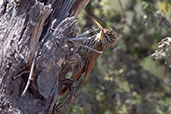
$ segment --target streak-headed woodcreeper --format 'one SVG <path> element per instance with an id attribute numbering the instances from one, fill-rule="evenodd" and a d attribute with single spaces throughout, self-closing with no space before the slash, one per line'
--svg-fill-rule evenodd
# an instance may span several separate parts
<path id="1" fill-rule="evenodd" d="M 81 60 L 77 62 L 72 73 L 71 79 L 74 80 L 78 80 L 84 72 L 84 81 L 88 75 L 89 75 L 93 68 L 96 62 L 98 57 L 99 57 L 100 53 L 98 53 L 94 51 L 84 47 L 80 47 L 80 50 L 79 48 L 78 52 L 81 57 Z M 104 29 L 98 22 L 94 20 L 97 25 L 100 29 L 100 32 L 95 35 L 95 37 L 85 41 L 83 44 L 85 46 L 87 46 L 94 49 L 98 51 L 102 51 L 106 48 L 107 48 L 113 44 L 116 40 L 117 39 L 117 35 L 115 31 L 111 29 Z M 62 88 L 59 94 L 59 95 L 63 95 L 68 89 L 68 87 L 63 87 L 65 88 Z"/>

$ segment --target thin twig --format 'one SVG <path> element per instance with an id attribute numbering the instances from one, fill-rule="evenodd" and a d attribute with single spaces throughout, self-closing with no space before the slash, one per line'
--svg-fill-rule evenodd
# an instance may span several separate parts
<path id="1" fill-rule="evenodd" d="M 89 40 L 92 38 L 90 37 L 83 37 L 77 38 L 79 37 L 73 37 L 75 38 L 70 38 L 67 40 L 72 41 L 78 41 Z"/>
<path id="2" fill-rule="evenodd" d="M 123 23 L 127 25 L 129 27 L 134 30 L 136 28 L 134 26 L 129 24 L 127 20 L 127 17 L 126 12 L 121 1 L 122 0 L 118 0 L 120 6 L 123 14 L 122 15 L 123 19 Z"/>
<path id="3" fill-rule="evenodd" d="M 97 53 L 102 54 L 103 52 L 104 51 L 99 51 L 95 49 L 89 47 L 85 45 L 83 45 L 79 43 L 76 43 L 79 45 L 83 47 L 93 51 Z"/>
<path id="4" fill-rule="evenodd" d="M 34 55 L 33 61 L 32 62 L 30 71 L 28 80 L 24 90 L 21 95 L 22 96 L 24 96 L 31 82 L 31 80 L 33 80 L 32 76 L 33 78 L 33 73 L 36 60 L 36 59 L 41 48 L 46 40 L 48 36 L 48 33 L 50 32 L 46 32 L 45 37 L 44 35 L 44 39 L 42 39 L 42 40 L 38 46 L 38 47 Z M 53 26 L 56 21 L 55 19 L 54 21 L 52 21 L 51 27 L 48 28 L 48 31 L 50 31 L 51 30 Z"/>
<path id="5" fill-rule="evenodd" d="M 87 46 L 77 42 L 73 42 L 72 40 L 68 40 L 71 41 L 73 43 L 74 43 L 82 47 L 86 48 L 100 54 L 104 53 L 102 52 L 104 51 L 99 51 L 95 49 L 91 48 Z"/>
<path id="6" fill-rule="evenodd" d="M 89 37 L 77 37 L 67 39 L 70 41 L 76 41 L 89 40 L 95 37 L 93 36 Z"/>
<path id="7" fill-rule="evenodd" d="M 31 82 L 32 79 L 33 81 L 33 78 L 32 77 L 35 64 L 35 63 L 37 56 L 36 56 L 38 52 L 38 50 L 35 54 L 34 58 L 33 59 L 33 60 L 30 71 L 28 80 L 24 90 L 22 94 L 20 95 L 23 96 L 24 96 Z"/>
<path id="8" fill-rule="evenodd" d="M 28 80 L 24 90 L 21 95 L 22 96 L 24 96 L 31 82 L 32 79 L 33 81 L 33 78 L 32 78 L 35 64 L 37 56 L 42 45 L 44 44 L 45 40 L 47 37 L 45 37 L 45 38 L 41 43 L 41 45 L 40 43 L 34 55 L 33 61 L 32 62 L 30 71 Z M 45 36 L 46 36 L 46 35 L 45 34 Z"/>
<path id="9" fill-rule="evenodd" d="M 120 6 L 123 13 L 124 22 L 125 20 L 126 22 L 127 15 L 126 17 L 126 12 L 122 4 L 121 0 L 118 0 Z"/>
<path id="10" fill-rule="evenodd" d="M 29 77 L 26 85 L 24 91 L 22 92 L 21 96 L 24 96 L 31 82 L 31 80 L 33 80 L 32 76 L 33 76 L 34 66 L 35 66 L 36 59 L 40 49 L 44 42 L 45 42 L 45 40 L 47 37 L 45 37 L 45 39 L 44 40 L 42 40 L 42 42 L 39 45 L 34 55 L 33 61 L 32 60 L 31 69 L 30 69 Z M 46 36 L 46 35 L 45 35 Z"/>
<path id="11" fill-rule="evenodd" d="M 24 71 L 22 72 L 16 76 L 15 75 L 14 80 L 19 77 L 23 75 L 24 74 L 29 73 L 29 71 Z"/>
<path id="12" fill-rule="evenodd" d="M 84 36 L 89 34 L 93 32 L 95 32 L 99 30 L 99 28 L 97 29 L 90 29 L 82 33 L 77 36 L 76 37 L 76 38 Z"/>

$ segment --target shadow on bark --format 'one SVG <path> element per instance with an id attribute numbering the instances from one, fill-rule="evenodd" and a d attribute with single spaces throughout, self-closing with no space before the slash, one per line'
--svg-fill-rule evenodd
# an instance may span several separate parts
<path id="1" fill-rule="evenodd" d="M 64 75 L 69 72 L 70 65 L 71 61 L 75 60 L 73 63 L 75 62 L 78 57 L 75 51 L 73 44 L 68 42 L 68 38 L 76 36 L 77 31 L 76 22 L 76 17 L 80 12 L 87 4 L 90 0 L 18 0 L 12 1 L 4 0 L 4 1 L 0 8 L 0 75 L 0 114 L 8 113 L 35 114 L 45 114 L 43 113 L 50 114 L 55 113 L 53 110 L 56 103 L 58 99 L 58 91 L 60 83 L 60 78 Z"/>

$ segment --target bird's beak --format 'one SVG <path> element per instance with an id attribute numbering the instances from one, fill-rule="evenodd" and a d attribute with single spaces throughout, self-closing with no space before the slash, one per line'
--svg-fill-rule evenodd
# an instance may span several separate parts
<path id="1" fill-rule="evenodd" d="M 99 24 L 101 23 L 97 22 L 94 18 L 94 21 L 100 29 L 100 41 L 103 37 L 104 28 Z"/>

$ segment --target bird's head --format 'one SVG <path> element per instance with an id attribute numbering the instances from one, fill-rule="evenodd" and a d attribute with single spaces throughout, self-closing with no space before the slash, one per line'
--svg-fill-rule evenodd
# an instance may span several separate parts
<path id="1" fill-rule="evenodd" d="M 97 34 L 97 36 L 98 44 L 102 46 L 104 48 L 106 48 L 110 46 L 115 42 L 117 38 L 117 34 L 114 30 L 110 29 L 105 29 L 95 20 L 94 20 L 97 25 L 100 29 L 100 33 Z"/>

